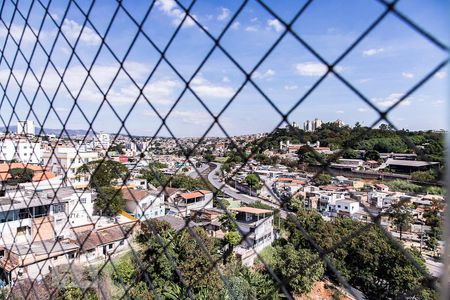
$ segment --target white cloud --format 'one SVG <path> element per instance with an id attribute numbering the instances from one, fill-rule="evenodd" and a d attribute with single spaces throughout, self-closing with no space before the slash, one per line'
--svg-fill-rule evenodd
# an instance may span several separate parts
<path id="1" fill-rule="evenodd" d="M 159 9 L 161 11 L 168 16 L 172 18 L 172 24 L 176 26 L 178 26 L 185 16 L 186 13 L 183 11 L 181 9 L 178 5 L 174 0 L 157 0 L 156 5 Z M 195 25 L 193 18 L 196 19 L 196 15 L 189 15 L 185 20 L 183 24 L 183 27 L 191 27 Z"/>
<path id="2" fill-rule="evenodd" d="M 302 76 L 321 76 L 327 72 L 328 68 L 327 66 L 321 63 L 315 62 L 306 62 L 304 63 L 300 63 L 295 65 L 296 73 Z M 333 68 L 336 72 L 340 72 L 343 71 L 343 67 L 337 66 Z"/>
<path id="3" fill-rule="evenodd" d="M 28 26 L 25 27 L 25 30 L 23 25 L 12 24 L 10 27 L 9 33 L 9 37 L 14 39 L 17 43 L 19 43 L 21 36 L 22 38 L 22 44 L 26 44 L 35 43 L 37 39 L 36 38 L 38 32 L 35 28 Z M 0 27 L 0 37 L 4 39 L 8 36 L 8 30 L 4 27 Z M 49 36 L 49 33 L 45 31 L 41 31 L 39 36 L 39 40 L 43 40 Z"/>
<path id="4" fill-rule="evenodd" d="M 447 77 L 447 72 L 445 71 L 440 71 L 438 72 L 434 75 L 434 76 L 439 79 L 443 79 L 443 78 Z"/>
<path id="5" fill-rule="evenodd" d="M 409 79 L 415 78 L 413 77 L 415 76 L 414 73 L 410 72 L 402 72 L 402 76 Z"/>
<path id="6" fill-rule="evenodd" d="M 233 22 L 231 26 L 230 25 L 231 29 L 236 30 L 240 27 L 240 23 L 238 21 L 234 21 L 236 22 Z"/>
<path id="7" fill-rule="evenodd" d="M 296 85 L 285 85 L 284 88 L 286 90 L 294 90 L 298 89 L 298 86 Z"/>
<path id="8" fill-rule="evenodd" d="M 338 110 L 337 109 L 336 114 L 343 114 L 346 113 L 342 110 Z"/>
<path id="9" fill-rule="evenodd" d="M 202 76 L 196 76 L 191 82 L 190 86 L 197 95 L 202 98 L 231 98 L 235 92 L 233 88 L 224 85 L 214 84 L 210 82 Z"/>
<path id="10" fill-rule="evenodd" d="M 231 82 L 230 81 L 230 79 L 226 76 L 225 76 L 222 78 L 222 82 L 227 83 Z"/>
<path id="11" fill-rule="evenodd" d="M 370 49 L 363 51 L 363 56 L 372 56 L 378 54 L 382 52 L 384 52 L 384 48 L 373 48 L 371 49 Z"/>
<path id="12" fill-rule="evenodd" d="M 61 28 L 63 33 L 68 39 L 74 43 L 78 37 L 80 41 L 88 45 L 97 45 L 101 43 L 101 38 L 95 31 L 90 28 L 86 26 L 82 27 L 83 26 L 73 20 L 65 19 Z"/>
<path id="13" fill-rule="evenodd" d="M 196 125 L 204 125 L 211 124 L 213 121 L 212 117 L 206 112 L 190 111 L 174 110 L 171 114 L 171 119 L 175 118 L 185 123 Z"/>
<path id="14" fill-rule="evenodd" d="M 271 28 L 273 28 L 276 32 L 280 32 L 282 31 L 284 27 L 281 22 L 278 19 L 274 18 L 276 19 L 271 19 L 267 20 L 267 25 Z"/>
<path id="15" fill-rule="evenodd" d="M 438 105 L 444 104 L 446 102 L 444 100 L 440 99 L 435 101 L 434 100 L 433 104 Z"/>
<path id="16" fill-rule="evenodd" d="M 361 107 L 357 109 L 359 113 L 360 112 L 368 112 L 368 108 Z"/>
<path id="17" fill-rule="evenodd" d="M 373 101 L 378 105 L 382 107 L 389 107 L 395 104 L 398 100 L 404 96 L 404 94 L 400 93 L 393 93 L 391 94 L 385 98 L 373 98 L 372 101 Z M 412 102 L 408 99 L 404 99 L 399 105 L 405 106 L 409 106 L 411 103 Z"/>
<path id="18" fill-rule="evenodd" d="M 275 75 L 275 71 L 271 69 L 267 69 L 266 71 L 262 73 L 257 71 L 254 72 L 252 76 L 255 79 L 264 79 L 273 77 Z"/>
<path id="19" fill-rule="evenodd" d="M 247 26 L 245 29 L 245 31 L 250 32 L 254 32 L 258 31 L 258 28 L 255 26 Z"/>
<path id="20" fill-rule="evenodd" d="M 221 7 L 223 8 L 221 8 L 221 13 L 217 16 L 217 20 L 222 21 L 226 20 L 229 16 L 230 14 L 230 10 L 226 8 Z"/>
<path id="21" fill-rule="evenodd" d="M 250 21 L 254 23 L 255 22 L 259 20 L 257 19 L 259 18 L 255 17 L 250 20 Z"/>

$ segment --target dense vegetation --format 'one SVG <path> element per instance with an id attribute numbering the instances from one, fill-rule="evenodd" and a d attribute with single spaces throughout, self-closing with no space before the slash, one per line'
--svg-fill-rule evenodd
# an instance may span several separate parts
<path id="1" fill-rule="evenodd" d="M 436 161 L 443 163 L 445 161 L 444 154 L 444 134 L 431 131 L 424 131 L 394 130 L 390 127 L 383 124 L 378 128 L 371 129 L 357 124 L 352 128 L 348 126 L 339 126 L 335 123 L 324 123 L 316 132 L 307 132 L 297 128 L 290 127 L 278 129 L 267 137 L 267 138 L 261 145 L 261 152 L 267 149 L 278 149 L 280 142 L 284 142 L 289 141 L 294 144 L 320 141 L 321 146 L 327 146 L 332 149 L 337 149 L 348 148 L 354 150 L 366 150 L 376 157 L 376 153 L 387 153 L 391 152 L 402 153 L 411 153 L 418 152 L 419 157 L 425 160 Z M 414 149 L 413 145 L 418 148 Z M 256 142 L 261 143 L 261 141 Z"/>

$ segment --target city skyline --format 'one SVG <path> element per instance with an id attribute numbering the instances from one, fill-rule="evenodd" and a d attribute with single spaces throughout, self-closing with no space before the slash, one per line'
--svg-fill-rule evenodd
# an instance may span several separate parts
<path id="1" fill-rule="evenodd" d="M 90 21 L 85 24 L 83 14 L 89 10 L 89 5 L 80 5 L 82 12 L 72 4 L 63 20 L 66 5 L 59 3 L 52 4 L 40 31 L 39 41 L 46 45 L 45 52 L 50 53 L 53 42 L 57 41 L 51 56 L 52 63 L 45 72 L 46 54 L 38 45 L 30 63 L 37 78 L 43 77 L 41 85 L 49 98 L 54 100 L 52 109 L 33 74 L 27 70 L 25 59 L 19 55 L 12 69 L 14 43 L 11 38 L 18 42 L 24 28 L 18 17 L 11 21 L 9 36 L 3 27 L 0 36 L 6 38 L 1 49 L 8 49 L 1 64 L 0 82 L 8 97 L 3 96 L 1 108 L 12 119 L 2 120 L 1 126 L 15 124 L 18 119 L 45 120 L 44 128 L 62 128 L 56 113 L 63 123 L 68 118 L 67 128 L 85 130 L 99 110 L 92 127 L 94 131 L 119 132 L 122 124 L 118 118 L 127 118 L 125 126 L 130 134 L 148 136 L 171 136 L 165 127 L 158 131 L 161 124 L 157 113 L 163 117 L 170 111 L 167 124 L 174 136 L 203 136 L 214 119 L 190 91 L 185 92 L 174 107 L 185 86 L 179 75 L 189 80 L 214 44 L 189 16 L 167 51 L 166 57 L 178 74 L 164 60 L 154 69 L 160 55 L 142 35 L 138 36 L 123 65 L 126 71 L 122 70 L 114 55 L 120 60 L 125 56 L 137 30 L 136 26 L 123 10 L 119 11 L 105 39 L 114 56 L 101 41 L 108 26 L 99 16 L 111 16 L 117 6 L 96 2 L 90 12 Z M 265 94 L 281 113 L 286 113 L 302 98 L 326 70 L 325 66 L 288 33 L 261 65 L 253 72 L 252 79 L 255 86 L 249 83 L 239 90 L 246 77 L 219 48 L 214 50 L 208 60 L 190 82 L 190 86 L 212 114 L 217 115 L 237 92 L 236 98 L 220 117 L 220 123 L 229 136 L 271 131 L 280 125 L 282 118 L 255 87 Z M 335 67 L 336 71 L 362 93 L 371 103 L 382 111 L 386 110 L 444 59 L 447 53 L 423 41 L 423 37 L 394 17 L 389 16 Z M 231 19 L 240 6 L 238 1 L 224 1 L 220 3 L 197 2 L 191 8 L 192 16 L 215 38 L 229 22 L 229 27 L 221 41 L 222 46 L 246 72 L 250 72 L 272 43 L 283 34 L 284 26 L 257 3 L 250 2 L 235 19 Z M 317 2 L 311 4 L 302 16 L 291 27 L 329 63 L 335 60 L 383 11 L 384 7 L 375 1 L 362 4 L 354 1 L 344 7 L 338 2 Z M 319 86 L 289 116 L 289 121 L 301 124 L 305 119 L 341 120 L 350 125 L 359 122 L 369 126 L 378 119 L 378 113 L 360 99 L 334 75 L 328 75 Z M 446 117 L 441 113 L 447 102 L 448 70 L 442 68 L 430 81 L 396 107 L 388 116 L 397 128 L 417 129 L 447 129 Z M 156 1 L 143 27 L 157 47 L 163 48 L 185 15 L 174 1 Z M 449 5 L 443 1 L 435 1 L 424 9 L 415 1 L 399 2 L 398 8 L 443 41 L 448 42 L 447 21 L 444 15 Z M 24 33 L 20 47 L 25 57 L 30 58 L 36 39 L 33 32 L 37 32 L 43 19 L 38 5 L 34 4 L 31 10 L 29 24 Z M 287 22 L 304 2 L 292 1 L 288 5 L 273 3 L 275 13 Z M 125 2 L 124 7 L 139 23 L 148 8 L 143 4 Z M 98 51 L 98 58 L 91 71 L 92 78 L 82 85 L 87 73 L 81 63 L 89 67 Z M 208 136 L 224 136 L 223 131 L 216 124 L 209 132 Z M 64 84 L 57 93 L 59 81 L 56 69 L 60 72 L 65 69 Z M 69 60 L 75 40 L 82 33 L 76 48 L 77 56 Z M 60 26 L 71 46 L 58 34 L 56 26 Z M 104 92 L 111 105 L 101 104 Z M 24 16 L 28 9 L 27 4 L 20 4 Z M 23 81 L 23 94 L 18 93 L 19 85 Z M 346 13 L 356 12 L 351 19 L 346 18 Z M 10 112 L 17 99 L 14 114 Z M 139 95 L 139 87 L 147 99 Z M 153 72 L 150 81 L 146 84 L 147 78 Z M 5 4 L 4 11 L 12 8 Z M 75 97 L 78 107 L 73 107 Z M 112 83 L 118 70 L 117 80 Z"/>

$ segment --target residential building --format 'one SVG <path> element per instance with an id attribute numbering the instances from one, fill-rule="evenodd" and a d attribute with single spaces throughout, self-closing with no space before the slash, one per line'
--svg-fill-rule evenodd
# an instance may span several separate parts
<path id="1" fill-rule="evenodd" d="M 0 140 L 0 161 L 10 162 L 14 160 L 28 164 L 42 164 L 42 150 L 40 142 L 34 142 L 24 138 L 19 138 L 17 139 L 6 139 Z"/>
<path id="2" fill-rule="evenodd" d="M 181 193 L 178 197 L 174 199 L 174 202 L 169 202 L 170 210 L 169 214 L 172 214 L 182 216 L 182 217 L 189 216 L 191 209 L 213 208 L 213 192 L 206 190 L 198 190 L 191 192 L 185 193 Z"/>
<path id="3" fill-rule="evenodd" d="M 339 216 L 343 216 L 352 217 L 359 211 L 360 205 L 359 207 L 359 202 L 351 199 L 342 199 L 336 201 L 336 212 Z"/>
<path id="4" fill-rule="evenodd" d="M 26 120 L 24 121 L 18 121 L 17 124 L 17 134 L 20 135 L 35 135 L 35 128 L 34 121 L 30 120 Z"/>
<path id="5" fill-rule="evenodd" d="M 67 239 L 61 240 L 49 239 L 51 240 L 36 240 L 32 242 L 20 244 L 16 243 L 3 246 L 3 256 L 0 260 L 0 279 L 11 285 L 16 281 L 22 279 L 34 280 L 35 279 L 42 279 L 54 268 L 61 265 L 72 263 L 80 246 L 74 242 Z"/>
<path id="6" fill-rule="evenodd" d="M 319 205 L 319 211 L 323 212 L 324 213 L 336 212 L 336 203 L 338 200 L 342 200 L 346 199 L 344 193 L 338 192 L 320 192 Z"/>
<path id="7" fill-rule="evenodd" d="M 94 146 L 96 147 L 100 147 L 106 150 L 110 147 L 110 142 L 111 142 L 109 134 L 102 132 L 101 132 L 96 135 L 96 138 L 94 142 Z"/>
<path id="8" fill-rule="evenodd" d="M 152 192 L 145 190 L 124 188 L 122 191 L 122 196 L 126 203 L 126 211 L 135 217 L 144 221 L 148 219 L 163 216 L 165 215 L 164 194 L 156 192 Z"/>
<path id="9" fill-rule="evenodd" d="M 54 174 L 65 177 L 66 183 L 75 187 L 81 187 L 86 186 L 89 180 L 89 174 L 83 175 L 81 176 L 76 174 L 78 168 L 85 164 L 99 159 L 98 153 L 90 149 L 83 145 L 77 148 L 69 146 L 57 146 L 44 152 L 43 157 L 44 165 L 48 166 Z"/>
<path id="10" fill-rule="evenodd" d="M 229 209 L 236 213 L 235 220 L 240 233 L 244 235 L 244 239 L 238 247 L 235 247 L 235 252 L 240 256 L 243 261 L 243 264 L 247 265 L 251 265 L 257 253 L 261 252 L 266 247 L 272 244 L 275 238 L 273 227 L 273 211 L 264 209 L 249 207 L 239 207 L 240 208 Z"/>
<path id="11" fill-rule="evenodd" d="M 2 197 L 0 197 L 0 226 L 1 242 L 5 244 L 16 243 L 27 243 L 33 239 L 40 240 L 45 240 L 57 237 L 63 237 L 69 234 L 70 225 L 69 220 L 70 208 L 75 207 L 74 203 L 69 203 L 74 196 L 75 191 L 68 188 L 62 188 L 55 192 L 40 192 L 16 190 L 8 192 Z"/>

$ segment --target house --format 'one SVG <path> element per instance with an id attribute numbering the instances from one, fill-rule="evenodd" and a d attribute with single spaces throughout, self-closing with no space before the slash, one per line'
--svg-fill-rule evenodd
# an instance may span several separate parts
<path id="1" fill-rule="evenodd" d="M 264 209 L 249 207 L 242 207 L 238 208 L 229 209 L 236 214 L 235 219 L 239 232 L 244 235 L 242 243 L 237 247 L 235 248 L 235 252 L 246 259 L 243 262 L 244 264 L 251 265 L 257 253 L 261 252 L 266 247 L 272 244 L 275 238 L 273 227 L 273 211 Z M 250 252 L 254 255 L 247 256 Z"/>
<path id="2" fill-rule="evenodd" d="M 190 216 L 191 209 L 196 209 L 213 208 L 213 192 L 206 190 L 197 190 L 192 192 L 182 193 L 176 198 L 175 198 L 173 203 L 169 203 L 170 207 L 170 214 L 178 215 L 182 217 Z"/>
<path id="3" fill-rule="evenodd" d="M 0 260 L 0 279 L 11 285 L 17 280 L 24 279 L 41 279 L 55 267 L 60 265 L 72 263 L 76 256 L 76 254 L 79 249 L 79 245 L 72 241 L 67 239 L 59 240 L 52 239 L 48 240 L 35 240 L 31 243 L 14 243 L 3 246 L 3 256 Z"/>
<path id="4" fill-rule="evenodd" d="M 336 201 L 336 207 L 335 205 L 336 212 L 338 216 L 343 216 L 352 217 L 358 212 L 360 207 L 358 201 L 350 199 L 342 199 Z"/>
<path id="5" fill-rule="evenodd" d="M 385 193 L 389 191 L 389 187 L 387 185 L 378 183 L 379 184 L 375 184 L 372 186 L 372 190 L 378 192 L 383 192 Z"/>
<path id="6" fill-rule="evenodd" d="M 225 214 L 224 210 L 217 208 L 207 208 L 205 209 L 191 210 L 191 219 L 193 219 L 197 225 L 202 227 L 212 236 L 221 239 L 224 237 L 224 233 L 222 230 L 222 222 L 220 218 Z"/>
<path id="7" fill-rule="evenodd" d="M 75 243 L 79 245 L 79 250 L 76 256 L 79 263 L 85 263 L 100 259 L 104 259 L 129 249 L 132 237 L 133 224 L 128 224 L 124 225 L 120 224 L 113 224 L 113 225 L 101 228 L 74 233 L 72 240 Z"/>
<path id="8" fill-rule="evenodd" d="M 319 204 L 319 211 L 323 213 L 334 212 L 336 211 L 336 201 L 345 199 L 345 197 L 344 193 L 338 192 L 322 192 L 320 193 Z"/>
<path id="9" fill-rule="evenodd" d="M 31 178 L 32 182 L 37 182 L 51 179 L 55 177 L 55 174 L 54 174 L 45 168 L 41 166 L 23 163 L 0 163 L 0 182 L 6 183 L 11 177 L 10 171 L 13 169 L 28 169 L 33 171 L 33 177 Z"/>
<path id="10" fill-rule="evenodd" d="M 146 190 L 134 189 L 124 188 L 126 189 L 122 189 L 122 196 L 126 203 L 126 211 L 134 216 L 139 219 L 146 219 L 153 218 L 165 215 L 164 195 L 155 191 L 156 192 L 151 192 Z"/>
<path id="11" fill-rule="evenodd" d="M 384 199 L 389 195 L 388 193 L 373 191 L 372 192 L 368 192 L 368 199 L 369 203 L 378 208 L 383 208 Z"/>

